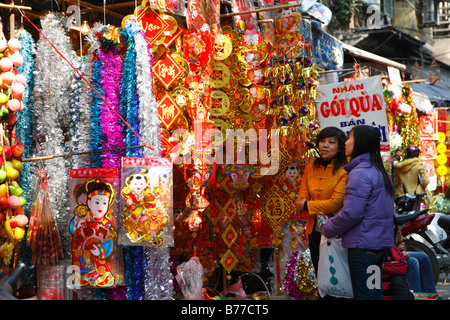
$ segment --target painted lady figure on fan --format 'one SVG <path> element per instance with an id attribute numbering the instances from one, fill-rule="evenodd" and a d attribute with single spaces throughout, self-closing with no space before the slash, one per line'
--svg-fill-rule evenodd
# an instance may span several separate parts
<path id="1" fill-rule="evenodd" d="M 110 261 L 115 250 L 115 240 L 117 236 L 115 220 L 113 216 L 113 204 L 115 200 L 115 192 L 111 184 L 103 182 L 99 179 L 95 179 L 78 186 L 75 192 L 76 197 L 81 194 L 80 188 L 84 188 L 87 199 L 86 203 L 79 204 L 73 209 L 74 217 L 71 221 L 69 227 L 72 238 L 72 260 L 74 265 L 80 267 L 80 286 L 103 287 L 111 287 L 115 285 L 116 279 L 112 270 Z"/>

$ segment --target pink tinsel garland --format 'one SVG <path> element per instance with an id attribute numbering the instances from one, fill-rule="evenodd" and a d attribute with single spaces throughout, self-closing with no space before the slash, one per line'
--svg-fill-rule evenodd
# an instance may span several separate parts
<path id="1" fill-rule="evenodd" d="M 101 83 L 105 98 L 116 112 L 120 114 L 120 81 L 122 73 L 122 59 L 117 48 L 112 48 L 109 46 L 101 46 L 98 53 L 101 63 Z M 100 106 L 101 114 L 101 124 L 104 144 L 101 149 L 108 149 L 124 147 L 123 129 L 118 116 L 105 102 Z M 120 168 L 121 160 L 122 151 L 114 151 L 104 152 L 102 156 L 102 167 L 107 168 Z"/>

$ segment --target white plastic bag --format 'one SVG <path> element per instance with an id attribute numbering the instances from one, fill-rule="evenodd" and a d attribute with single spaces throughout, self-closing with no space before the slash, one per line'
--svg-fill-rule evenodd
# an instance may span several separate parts
<path id="1" fill-rule="evenodd" d="M 177 267 L 177 273 L 176 278 L 182 290 L 182 292 L 186 300 L 203 300 L 203 276 L 204 272 L 200 261 L 198 257 L 194 256 L 189 260 L 181 264 Z"/>
<path id="2" fill-rule="evenodd" d="M 348 250 L 342 246 L 342 240 L 337 238 L 328 239 L 322 235 L 320 246 L 320 252 L 317 277 L 319 295 L 323 297 L 327 295 L 335 297 L 353 298 L 353 293 L 348 261 Z"/>

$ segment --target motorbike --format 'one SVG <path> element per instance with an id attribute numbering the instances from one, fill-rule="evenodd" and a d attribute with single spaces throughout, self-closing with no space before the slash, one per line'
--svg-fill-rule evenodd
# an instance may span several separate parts
<path id="1" fill-rule="evenodd" d="M 0 282 L 0 300 L 18 300 L 14 295 L 15 291 L 17 288 L 20 280 L 22 276 L 25 271 L 26 267 L 24 263 L 20 263 L 9 276 L 4 277 Z"/>
<path id="2" fill-rule="evenodd" d="M 420 210 L 421 200 L 427 193 L 416 193 L 416 189 L 412 195 L 406 191 L 406 185 L 403 185 L 405 194 L 397 197 L 396 201 L 398 212 L 394 214 L 402 234 L 405 239 L 405 244 L 408 251 L 418 251 L 426 253 L 430 260 L 433 272 L 435 283 L 437 283 L 441 272 L 447 273 L 450 269 L 450 252 L 442 245 L 447 238 L 447 233 L 441 232 L 441 238 L 435 233 L 436 225 L 441 229 L 440 224 L 444 224 L 448 225 L 450 231 L 450 217 L 443 219 L 442 214 L 432 213 L 428 213 L 429 209 L 427 208 Z M 418 184 L 422 182 L 419 174 Z"/>

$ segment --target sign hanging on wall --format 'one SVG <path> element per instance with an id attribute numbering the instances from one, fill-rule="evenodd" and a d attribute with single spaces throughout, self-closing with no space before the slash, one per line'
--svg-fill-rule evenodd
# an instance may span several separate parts
<path id="1" fill-rule="evenodd" d="M 381 139 L 381 151 L 390 151 L 389 138 L 389 134 L 387 120 L 381 77 L 377 76 L 367 78 L 324 85 L 319 85 L 317 89 L 318 93 L 317 109 L 319 113 L 320 124 L 321 128 L 332 126 L 342 129 L 345 133 L 349 132 L 351 128 L 357 125 L 369 125 L 375 127 L 380 131 Z"/>

